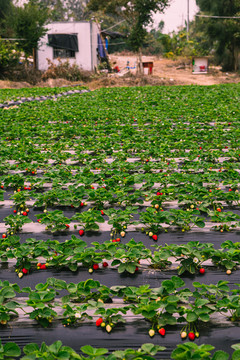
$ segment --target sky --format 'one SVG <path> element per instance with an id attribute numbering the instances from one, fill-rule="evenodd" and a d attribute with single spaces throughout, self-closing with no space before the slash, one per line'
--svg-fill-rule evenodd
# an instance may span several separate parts
<path id="1" fill-rule="evenodd" d="M 154 14 L 153 19 L 154 17 L 154 25 L 157 26 L 160 21 L 163 20 L 165 24 L 165 26 L 163 30 L 163 33 L 168 33 L 177 30 L 179 26 L 181 26 L 185 24 L 185 20 L 187 19 L 187 2 L 188 0 L 171 0 L 171 5 L 166 9 L 164 14 Z M 197 5 L 195 0 L 189 0 L 189 16 L 190 21 L 193 20 L 195 14 L 197 13 L 198 9 Z"/>

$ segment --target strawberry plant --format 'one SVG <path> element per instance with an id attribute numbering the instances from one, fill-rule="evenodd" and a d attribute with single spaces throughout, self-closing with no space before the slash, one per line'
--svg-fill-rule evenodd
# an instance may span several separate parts
<path id="1" fill-rule="evenodd" d="M 78 360 L 82 358 L 73 350 L 73 349 L 68 346 L 63 346 L 61 341 L 57 341 L 52 344 L 48 346 L 44 341 L 40 346 L 35 343 L 31 343 L 24 346 L 23 351 L 25 355 L 22 359 L 24 360 L 37 359 L 50 360 L 58 358 L 65 358 L 73 360 Z"/>
<path id="2" fill-rule="evenodd" d="M 77 306 L 75 306 L 71 304 L 66 304 L 64 305 L 63 306 L 64 310 L 63 314 L 64 318 L 62 320 L 62 324 L 65 326 L 70 326 L 86 319 L 91 320 L 92 318 L 86 311 L 88 307 L 88 304 L 84 304 Z"/>
<path id="3" fill-rule="evenodd" d="M 55 211 L 47 211 L 43 213 L 39 214 L 36 215 L 37 218 L 40 219 L 41 223 L 45 224 L 46 226 L 45 230 L 50 230 L 51 232 L 64 231 L 67 229 L 66 224 L 68 224 L 70 220 L 66 217 L 64 216 L 63 211 L 57 210 L 53 210 Z"/>
<path id="4" fill-rule="evenodd" d="M 109 217 L 108 224 L 112 225 L 111 226 L 111 235 L 114 239 L 118 234 L 124 237 L 125 235 L 125 231 L 130 224 L 137 224 L 137 222 L 132 220 L 133 216 L 132 214 L 136 214 L 137 212 L 137 208 L 135 207 L 127 206 L 124 210 L 122 209 L 116 209 L 112 208 L 107 210 L 105 210 L 105 214 Z"/>
<path id="5" fill-rule="evenodd" d="M 23 288 L 22 291 L 29 294 L 29 298 L 26 302 L 28 306 L 31 306 L 34 310 L 27 313 L 31 319 L 36 320 L 42 327 L 47 327 L 51 324 L 53 319 L 57 317 L 57 314 L 55 310 L 53 310 L 54 305 L 53 302 L 55 298 L 56 294 L 55 289 L 48 289 L 48 284 L 41 284 L 41 283 L 35 286 L 36 291 L 29 288 Z"/>
<path id="6" fill-rule="evenodd" d="M 204 243 L 204 244 L 197 242 L 193 241 L 183 245 L 170 244 L 163 247 L 153 246 L 161 251 L 162 249 L 171 252 L 171 255 L 176 258 L 176 260 L 180 262 L 180 265 L 178 269 L 178 274 L 181 275 L 186 271 L 193 274 L 200 268 L 203 261 L 210 258 L 214 251 L 213 244 Z"/>
<path id="7" fill-rule="evenodd" d="M 10 299 L 13 299 L 16 295 L 16 291 L 20 292 L 18 285 L 12 285 L 7 281 L 0 281 L 0 323 L 1 325 L 5 325 L 14 317 L 18 317 L 18 313 L 15 308 L 20 308 L 20 307 L 19 303 L 13 300 Z"/>
<path id="8" fill-rule="evenodd" d="M 131 238 L 130 242 L 124 245 L 119 244 L 119 247 L 114 254 L 114 259 L 111 264 L 113 266 L 117 266 L 118 272 L 120 274 L 126 271 L 127 272 L 131 274 L 135 273 L 138 269 L 139 263 L 141 259 L 147 259 L 150 257 L 151 253 L 150 249 L 145 248 L 142 242 L 137 243 L 132 239 Z"/>
<path id="9" fill-rule="evenodd" d="M 21 351 L 19 346 L 16 343 L 12 342 L 8 342 L 4 345 L 3 346 L 0 339 L 0 350 L 1 358 L 5 360 L 17 359 L 21 355 Z"/>
<path id="10" fill-rule="evenodd" d="M 82 213 L 77 213 L 70 219 L 76 221 L 80 224 L 77 225 L 81 227 L 86 231 L 97 231 L 99 230 L 99 226 L 98 223 L 103 223 L 104 221 L 99 211 L 93 209 L 89 209 L 89 210 Z"/>
<path id="11" fill-rule="evenodd" d="M 15 207 L 16 207 L 17 213 L 18 211 L 20 216 L 20 211 L 22 214 L 22 212 L 27 210 L 26 201 L 28 201 L 30 198 L 30 194 L 25 191 L 18 191 L 20 192 L 16 192 L 9 198 L 12 199 L 13 199 Z"/>
<path id="12" fill-rule="evenodd" d="M 65 295 L 62 299 L 63 304 L 64 303 L 69 303 L 70 301 L 75 302 L 88 302 L 88 300 L 96 300 L 96 301 L 100 300 L 104 302 L 110 302 L 111 300 L 109 296 L 110 294 L 110 290 L 109 288 L 105 286 L 100 284 L 99 281 L 95 281 L 91 279 L 88 279 L 88 280 L 77 283 L 79 284 L 70 283 L 66 285 L 66 290 L 68 291 L 69 295 Z"/>
<path id="13" fill-rule="evenodd" d="M 7 233 L 11 235 L 13 235 L 22 230 L 23 225 L 27 223 L 31 223 L 32 222 L 27 216 L 19 215 L 18 214 L 14 215 L 11 214 L 3 219 L 3 222 L 4 220 L 6 226 L 8 225 L 7 229 Z"/>
<path id="14" fill-rule="evenodd" d="M 121 312 L 122 314 L 126 314 L 130 307 L 126 306 L 117 308 L 110 307 L 112 308 L 105 308 L 100 301 L 96 302 L 92 300 L 91 299 L 88 303 L 89 305 L 89 309 L 96 309 L 94 314 L 96 315 L 100 315 L 102 320 L 100 323 L 100 326 L 105 329 L 109 334 L 113 329 L 116 326 L 120 323 L 125 323 L 126 321 L 120 313 Z"/>
<path id="15" fill-rule="evenodd" d="M 220 223 L 220 225 L 217 225 L 213 226 L 213 229 L 221 232 L 225 231 L 229 231 L 231 229 L 235 228 L 240 222 L 238 221 L 240 218 L 240 216 L 230 211 L 226 212 L 221 212 L 221 208 L 217 208 L 216 211 L 209 211 L 209 216 L 211 216 L 211 221 L 214 222 Z"/>

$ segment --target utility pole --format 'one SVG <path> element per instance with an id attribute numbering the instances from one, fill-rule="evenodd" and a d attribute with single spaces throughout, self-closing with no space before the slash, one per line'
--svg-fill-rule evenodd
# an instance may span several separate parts
<path id="1" fill-rule="evenodd" d="M 187 0 L 187 41 L 189 41 L 189 0 Z"/>

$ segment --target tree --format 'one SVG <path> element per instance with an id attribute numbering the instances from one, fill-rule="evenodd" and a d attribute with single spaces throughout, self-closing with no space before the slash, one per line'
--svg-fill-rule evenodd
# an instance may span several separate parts
<path id="1" fill-rule="evenodd" d="M 26 57 L 32 55 L 33 51 L 37 49 L 39 40 L 46 32 L 48 30 L 45 28 L 46 22 L 48 16 L 47 9 L 40 9 L 37 4 L 30 0 L 28 3 L 27 3 L 22 7 L 16 5 L 13 16 L 14 16 L 13 27 L 15 31 L 17 37 L 24 39 L 25 40 L 21 42 L 21 46 L 25 53 Z M 34 57 L 34 64 L 36 67 L 35 55 Z"/>
<path id="2" fill-rule="evenodd" d="M 168 6 L 169 0 L 105 0 L 104 2 L 101 0 L 90 0 L 88 4 L 89 9 L 95 12 L 101 10 L 106 13 L 118 15 L 125 19 L 129 26 L 130 32 L 128 37 L 128 41 L 133 51 L 137 52 L 139 56 L 139 67 L 141 73 L 142 71 L 142 61 L 141 56 L 142 52 L 141 50 L 143 42 L 147 35 L 147 31 L 146 27 L 152 22 L 152 14 L 158 11 L 162 12 Z"/>
<path id="3" fill-rule="evenodd" d="M 240 0 L 196 0 L 197 4 L 202 12 L 208 15 L 216 16 L 219 18 L 205 18 L 205 27 L 208 35 L 210 39 L 215 42 L 216 46 L 216 53 L 219 63 L 222 64 L 224 70 L 238 70 L 238 51 L 240 44 L 240 19 L 230 18 L 236 16 L 240 16 Z"/>
<path id="4" fill-rule="evenodd" d="M 35 0 L 34 3 L 38 6 L 41 11 L 47 12 L 47 19 L 50 21 L 63 21 L 67 19 L 66 13 L 67 13 L 66 9 L 64 6 L 62 1 L 60 0 Z"/>
<path id="5" fill-rule="evenodd" d="M 9 28 L 7 20 L 9 15 L 11 12 L 13 8 L 12 0 L 0 0 L 0 36 L 4 36 L 2 37 L 8 36 L 9 33 L 11 33 L 11 27 Z"/>

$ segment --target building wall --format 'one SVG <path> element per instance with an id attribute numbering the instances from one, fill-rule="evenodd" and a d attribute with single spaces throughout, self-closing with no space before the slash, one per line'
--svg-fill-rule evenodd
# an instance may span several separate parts
<path id="1" fill-rule="evenodd" d="M 96 66 L 97 60 L 97 44 L 95 38 L 97 38 L 97 24 L 84 21 L 81 22 L 58 22 L 52 23 L 47 25 L 48 30 L 44 37 L 40 39 L 39 44 L 39 48 L 37 52 L 37 64 L 39 70 L 46 70 L 48 67 L 48 63 L 47 59 L 50 59 L 53 63 L 58 64 L 58 60 L 53 58 L 53 47 L 47 45 L 48 41 L 48 34 L 78 34 L 78 43 L 79 51 L 75 53 L 75 58 L 68 58 L 70 64 L 76 64 L 84 69 L 89 71 L 94 70 L 94 66 Z M 63 57 L 62 61 L 67 61 Z"/>

